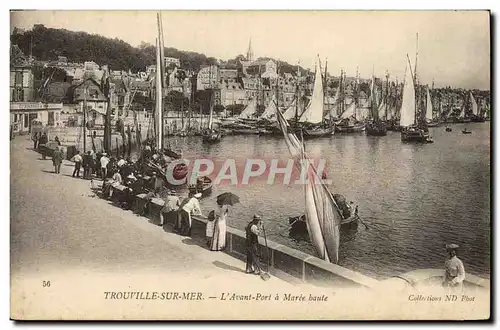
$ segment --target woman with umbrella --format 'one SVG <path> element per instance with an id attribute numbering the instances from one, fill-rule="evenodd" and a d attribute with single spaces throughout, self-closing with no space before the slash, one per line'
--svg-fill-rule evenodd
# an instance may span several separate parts
<path id="1" fill-rule="evenodd" d="M 211 245 L 211 251 L 220 251 L 224 249 L 226 245 L 226 237 L 227 219 L 227 215 L 229 211 L 229 207 L 239 202 L 239 197 L 231 193 L 223 193 L 217 197 L 217 206 L 216 217 Z"/>

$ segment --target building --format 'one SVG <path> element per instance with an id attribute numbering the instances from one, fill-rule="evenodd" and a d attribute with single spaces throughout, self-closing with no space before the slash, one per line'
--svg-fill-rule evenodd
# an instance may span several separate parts
<path id="1" fill-rule="evenodd" d="M 63 107 L 62 103 L 24 102 L 10 102 L 10 122 L 12 126 L 14 134 L 28 134 L 32 132 L 32 128 L 36 125 L 51 126 L 62 126 L 61 112 Z"/>
<path id="2" fill-rule="evenodd" d="M 277 66 L 276 62 L 270 59 L 261 59 L 252 62 L 247 65 L 245 71 L 247 75 L 252 76 L 261 76 L 266 74 L 271 74 L 276 75 L 277 71 Z"/>
<path id="3" fill-rule="evenodd" d="M 35 96 L 34 89 L 34 76 L 31 68 L 22 66 L 19 66 L 11 68 L 10 73 L 10 94 L 11 102 L 29 102 L 33 101 Z"/>
<path id="4" fill-rule="evenodd" d="M 79 105 L 79 112 L 83 113 L 85 104 L 87 110 L 95 110 L 100 113 L 106 113 L 107 107 L 107 101 L 100 87 L 100 84 L 93 79 L 86 79 L 81 83 L 74 88 L 73 92 L 72 103 L 75 103 Z"/>
<path id="5" fill-rule="evenodd" d="M 246 92 L 241 83 L 234 79 L 227 79 L 220 83 L 221 100 L 221 104 L 226 107 L 230 105 L 239 104 L 247 104 Z"/>
<path id="6" fill-rule="evenodd" d="M 219 71 L 219 78 L 221 83 L 225 80 L 237 79 L 238 77 L 238 70 L 236 69 L 225 69 L 221 68 Z"/>

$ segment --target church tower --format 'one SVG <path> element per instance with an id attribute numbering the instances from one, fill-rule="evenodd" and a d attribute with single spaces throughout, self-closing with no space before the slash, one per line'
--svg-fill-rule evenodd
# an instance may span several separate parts
<path id="1" fill-rule="evenodd" d="M 252 48 L 251 41 L 251 37 L 249 41 L 249 46 L 248 48 L 246 60 L 249 61 L 254 61 L 254 54 Z"/>

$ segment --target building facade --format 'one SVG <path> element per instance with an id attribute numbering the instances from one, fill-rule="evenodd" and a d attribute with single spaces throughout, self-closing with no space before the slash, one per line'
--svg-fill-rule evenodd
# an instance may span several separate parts
<path id="1" fill-rule="evenodd" d="M 36 125 L 51 126 L 62 126 L 61 112 L 63 108 L 63 103 L 22 102 L 10 102 L 10 123 L 12 126 L 14 134 L 28 134 L 32 132 L 32 128 Z"/>
<path id="2" fill-rule="evenodd" d="M 34 85 L 34 77 L 33 73 L 31 69 L 27 67 L 15 67 L 10 69 L 10 102 L 29 102 L 33 101 L 35 96 Z"/>

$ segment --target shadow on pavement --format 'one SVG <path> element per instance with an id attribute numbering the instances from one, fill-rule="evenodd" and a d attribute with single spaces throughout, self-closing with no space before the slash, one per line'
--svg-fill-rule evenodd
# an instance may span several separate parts
<path id="1" fill-rule="evenodd" d="M 240 268 L 229 265 L 226 264 L 220 261 L 213 261 L 212 264 L 219 268 L 227 270 L 229 270 L 241 273 L 245 273 L 245 270 Z"/>
<path id="2" fill-rule="evenodd" d="M 52 171 L 42 169 L 41 171 L 46 173 L 55 174 L 56 174 L 55 171 L 52 170 Z"/>

